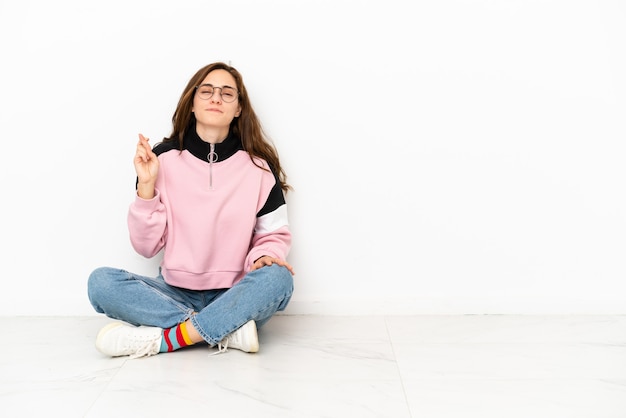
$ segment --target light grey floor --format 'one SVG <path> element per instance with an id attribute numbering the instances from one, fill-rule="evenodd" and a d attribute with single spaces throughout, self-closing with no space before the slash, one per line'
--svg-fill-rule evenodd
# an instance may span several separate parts
<path id="1" fill-rule="evenodd" d="M 110 320 L 103 317 L 0 317 L 0 412 L 3 417 L 171 417 L 178 416 L 229 417 L 391 417 L 527 418 L 626 417 L 626 316 L 400 316 L 360 317 L 276 316 L 260 331 L 261 352 L 249 355 L 235 350 L 214 357 L 206 346 L 199 346 L 143 359 L 106 358 L 94 349 L 95 334 Z"/>

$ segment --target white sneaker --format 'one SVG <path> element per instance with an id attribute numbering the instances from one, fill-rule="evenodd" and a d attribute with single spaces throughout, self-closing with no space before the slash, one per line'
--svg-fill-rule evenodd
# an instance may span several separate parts
<path id="1" fill-rule="evenodd" d="M 218 352 L 213 354 L 217 354 L 226 352 L 228 348 L 238 349 L 239 350 L 250 353 L 256 353 L 259 349 L 259 345 L 256 324 L 254 320 L 250 320 L 240 328 L 225 337 L 218 345 Z"/>
<path id="2" fill-rule="evenodd" d="M 102 353 L 113 357 L 124 356 L 131 356 L 131 358 L 136 358 L 158 354 L 160 347 L 162 336 L 162 329 L 155 327 L 136 327 L 116 322 L 103 327 L 98 334 L 96 341 L 96 348 Z"/>

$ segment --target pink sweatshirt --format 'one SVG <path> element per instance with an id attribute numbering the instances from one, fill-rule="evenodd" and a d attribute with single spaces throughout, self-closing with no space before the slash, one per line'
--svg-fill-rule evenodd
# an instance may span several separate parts
<path id="1" fill-rule="evenodd" d="M 291 239 L 284 196 L 274 175 L 256 166 L 241 146 L 239 139 L 230 136 L 222 143 L 211 146 L 199 139 L 195 131 L 185 136 L 185 149 L 181 152 L 178 148 L 178 142 L 158 144 L 154 149 L 160 163 L 154 199 L 146 200 L 138 197 L 131 203 L 128 214 L 128 224 L 131 242 L 135 250 L 145 257 L 151 258 L 164 249 L 161 272 L 169 285 L 195 290 L 229 288 L 243 278 L 255 260 L 264 255 L 285 260 L 290 249 Z M 208 153 L 212 150 L 217 153 L 217 161 L 208 162 Z M 268 168 L 266 161 L 257 160 L 263 167 Z"/>

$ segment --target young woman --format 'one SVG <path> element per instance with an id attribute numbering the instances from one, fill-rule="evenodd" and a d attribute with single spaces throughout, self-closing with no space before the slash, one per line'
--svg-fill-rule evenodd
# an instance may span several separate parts
<path id="1" fill-rule="evenodd" d="M 88 296 L 95 310 L 121 322 L 114 322 L 104 327 L 97 336 L 96 347 L 105 355 L 140 357 L 174 350 L 203 341 L 222 352 L 231 347 L 247 352 L 257 352 L 259 348 L 257 330 L 277 312 L 285 309 L 293 292 L 293 269 L 286 259 L 291 243 L 284 195 L 290 189 L 276 150 L 264 134 L 250 101 L 240 73 L 231 66 L 218 62 L 203 67 L 192 77 L 182 94 L 172 119 L 173 129 L 171 135 L 153 148 L 140 133 L 134 160 L 137 194 L 128 211 L 128 227 L 133 248 L 144 257 L 153 257 L 163 250 L 163 257 L 157 277 L 146 277 L 110 267 L 97 268 L 88 279 Z"/>

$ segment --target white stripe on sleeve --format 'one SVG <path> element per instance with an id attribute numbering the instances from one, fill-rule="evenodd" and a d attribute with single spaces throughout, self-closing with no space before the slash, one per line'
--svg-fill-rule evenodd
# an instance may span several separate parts
<path id="1" fill-rule="evenodd" d="M 258 218 L 256 224 L 255 229 L 255 233 L 259 234 L 268 233 L 275 231 L 284 226 L 288 226 L 288 222 L 287 207 L 285 203 L 275 210 Z"/>

